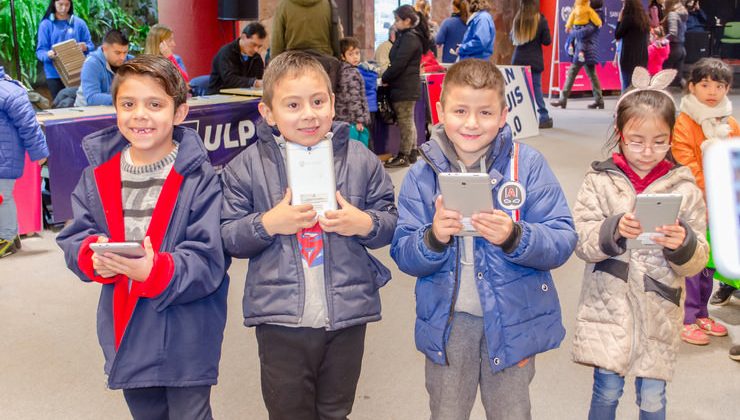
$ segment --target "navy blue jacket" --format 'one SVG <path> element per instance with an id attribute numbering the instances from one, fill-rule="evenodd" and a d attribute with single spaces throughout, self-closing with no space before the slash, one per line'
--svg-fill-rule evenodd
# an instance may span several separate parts
<path id="1" fill-rule="evenodd" d="M 120 170 L 117 158 L 127 142 L 115 126 L 86 136 L 82 145 L 90 164 L 83 174 L 72 196 L 74 219 L 56 238 L 64 252 L 67 265 L 82 281 L 103 283 L 97 314 L 98 338 L 104 353 L 108 386 L 113 389 L 163 386 L 176 387 L 212 385 L 216 383 L 226 316 L 226 301 L 229 281 L 226 272 L 228 261 L 223 251 L 219 227 L 222 196 L 218 178 L 208 161 L 205 146 L 196 132 L 190 128 L 176 127 L 172 137 L 180 145 L 172 172 L 166 180 L 147 234 L 155 230 L 164 232 L 151 275 L 144 283 L 132 282 L 128 300 L 120 300 L 118 296 L 128 288 L 129 280 L 121 275 L 107 279 L 97 276 L 92 267 L 90 245 L 100 235 L 115 239 L 123 224 L 122 214 L 116 218 L 114 201 L 105 197 L 120 197 Z M 126 322 L 122 337 L 117 333 L 122 307 L 113 302 L 128 304 L 133 301 L 133 310 Z M 181 183 L 172 196 L 161 198 L 170 191 L 167 183 L 180 178 Z M 157 214 L 163 201 L 174 207 L 160 219 Z M 97 178 L 105 169 L 111 169 L 107 177 Z M 155 220 L 166 220 L 160 225 Z"/>
<path id="2" fill-rule="evenodd" d="M 4 68 L 0 65 L 0 179 L 16 179 L 22 176 L 24 168 L 25 154 L 27 150 L 31 160 L 36 161 L 47 157 L 49 153 L 44 135 L 37 121 L 35 112 L 30 102 L 25 88 L 18 82 L 11 79 L 5 73 Z"/>
<path id="3" fill-rule="evenodd" d="M 250 326 L 268 323 L 299 324 L 303 312 L 305 296 L 304 272 L 296 235 L 268 235 L 262 223 L 262 215 L 281 201 L 288 186 L 285 163 L 271 127 L 261 120 L 257 127 L 258 140 L 235 158 L 226 166 L 222 174 L 224 193 L 221 230 L 226 250 L 233 257 L 249 259 L 243 302 L 244 324 Z M 343 122 L 336 122 L 332 125 L 335 176 L 338 190 L 354 206 L 368 213 L 373 221 L 372 231 L 365 237 L 347 236 L 323 232 L 324 264 L 329 330 L 335 330 L 379 320 L 381 311 L 379 289 L 390 280 L 390 271 L 367 252 L 367 248 L 377 249 L 390 243 L 398 216 L 395 204 L 391 179 L 376 156 L 361 143 L 349 140 L 349 126 Z"/>
<path id="4" fill-rule="evenodd" d="M 450 50 L 456 50 L 458 46 L 462 41 L 464 35 L 467 30 L 466 22 L 463 21 L 458 14 L 453 14 L 452 16 L 445 19 L 442 23 L 436 37 L 435 43 L 438 45 L 442 45 L 443 50 L 442 61 L 444 63 L 454 63 L 457 59 L 457 55 L 450 52 Z"/>
<path id="5" fill-rule="evenodd" d="M 485 337 L 492 371 L 498 372 L 538 353 L 558 347 L 565 334 L 558 297 L 549 271 L 565 263 L 575 248 L 577 239 L 572 218 L 565 197 L 557 180 L 540 153 L 524 144 L 519 145 L 519 181 L 526 191 L 526 200 L 521 210 L 521 234 L 518 244 L 510 254 L 480 237 L 474 238 L 474 259 L 478 290 L 483 311 Z M 436 173 L 451 171 L 450 164 L 437 141 L 428 141 L 420 147 L 424 159 L 416 163 L 406 175 L 399 194 L 399 219 L 391 247 L 391 255 L 403 272 L 416 277 L 416 315 L 415 338 L 417 348 L 435 364 L 447 364 L 447 343 L 459 282 L 461 241 L 457 238 L 443 252 L 435 252 L 427 246 L 424 236 L 431 227 L 435 209 L 434 200 L 440 193 Z M 507 124 L 493 142 L 487 159 L 493 198 L 497 195 L 499 186 L 509 180 L 510 157 L 513 148 L 512 133 Z M 442 125 L 437 125 L 433 137 L 445 136 Z"/>

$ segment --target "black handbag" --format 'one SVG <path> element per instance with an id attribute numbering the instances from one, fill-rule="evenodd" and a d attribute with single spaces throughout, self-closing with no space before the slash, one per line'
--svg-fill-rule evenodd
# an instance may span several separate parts
<path id="1" fill-rule="evenodd" d="M 397 118 L 392 106 L 389 93 L 387 87 L 378 89 L 377 98 L 378 111 L 377 112 L 378 118 L 384 123 L 388 125 L 396 124 Z"/>

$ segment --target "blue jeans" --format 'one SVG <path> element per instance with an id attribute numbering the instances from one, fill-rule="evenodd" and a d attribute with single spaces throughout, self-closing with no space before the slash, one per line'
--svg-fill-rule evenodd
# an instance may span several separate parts
<path id="1" fill-rule="evenodd" d="M 532 71 L 532 81 L 535 101 L 537 106 L 537 110 L 539 114 L 539 122 L 544 122 L 550 119 L 543 96 L 541 84 L 542 72 L 538 72 Z"/>
<path id="2" fill-rule="evenodd" d="M 13 195 L 13 190 L 16 179 L 0 179 L 0 195 L 2 195 L 3 199 L 2 203 L 0 203 L 0 239 L 13 240 L 17 234 L 18 230 L 17 219 L 16 206 Z"/>
<path id="3" fill-rule="evenodd" d="M 590 420 L 614 420 L 619 399 L 623 393 L 624 377 L 620 376 L 614 372 L 596 367 L 594 371 L 594 381 L 592 398 L 588 418 Z M 637 395 L 636 402 L 640 409 L 639 420 L 665 420 L 666 414 L 665 381 L 656 379 L 638 377 L 635 381 L 635 386 Z"/>

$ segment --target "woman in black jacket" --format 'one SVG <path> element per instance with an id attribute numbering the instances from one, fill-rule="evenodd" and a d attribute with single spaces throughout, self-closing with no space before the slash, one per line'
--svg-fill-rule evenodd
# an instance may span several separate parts
<path id="1" fill-rule="evenodd" d="M 640 0 L 625 0 L 618 21 L 615 33 L 615 39 L 622 42 L 619 60 L 621 79 L 621 84 L 623 93 L 630 85 L 634 68 L 638 66 L 647 67 L 648 59 L 648 54 L 647 50 L 649 37 L 650 28 L 648 16 Z"/>
<path id="2" fill-rule="evenodd" d="M 420 68 L 422 55 L 431 49 L 431 41 L 428 27 L 425 17 L 409 5 L 403 5 L 394 11 L 395 25 L 397 32 L 396 39 L 390 51 L 390 66 L 382 75 L 382 83 L 388 86 L 391 102 L 396 115 L 400 131 L 400 146 L 398 154 L 386 162 L 385 167 L 405 167 L 415 162 L 418 154 L 417 147 L 417 134 L 414 117 L 414 110 L 416 102 L 420 96 Z"/>
<path id="3" fill-rule="evenodd" d="M 512 59 L 512 65 L 529 65 L 531 70 L 533 90 L 539 116 L 539 128 L 553 128 L 553 121 L 550 117 L 544 101 L 541 84 L 542 73 L 544 69 L 542 46 L 551 45 L 551 36 L 547 20 L 539 11 L 539 0 L 521 0 L 520 8 L 514 18 L 511 38 L 515 47 Z"/>

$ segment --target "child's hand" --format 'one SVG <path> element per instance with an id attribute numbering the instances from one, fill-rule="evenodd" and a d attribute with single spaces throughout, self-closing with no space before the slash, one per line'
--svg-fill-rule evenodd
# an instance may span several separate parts
<path id="1" fill-rule="evenodd" d="M 628 239 L 634 239 L 638 237 L 643 231 L 641 226 L 639 222 L 632 213 L 625 213 L 620 220 L 618 226 L 618 232 L 621 237 Z"/>
<path id="2" fill-rule="evenodd" d="M 684 242 L 686 235 L 686 230 L 679 223 L 677 219 L 675 225 L 666 225 L 656 228 L 656 231 L 665 235 L 662 237 L 654 237 L 653 241 L 657 244 L 671 250 L 676 250 Z"/>
<path id="3" fill-rule="evenodd" d="M 263 215 L 262 222 L 265 229 L 271 237 L 277 234 L 286 235 L 294 234 L 302 229 L 312 227 L 316 222 L 316 214 L 311 204 L 291 205 L 292 193 L 289 187 L 284 197 L 277 205 Z"/>
<path id="4" fill-rule="evenodd" d="M 448 243 L 452 237 L 461 231 L 463 227 L 462 222 L 462 217 L 459 212 L 452 210 L 448 210 L 444 207 L 442 195 L 439 195 L 435 201 L 435 212 L 432 224 L 432 232 L 437 240 L 443 243 Z"/>
<path id="5" fill-rule="evenodd" d="M 351 236 L 356 235 L 364 237 L 368 235 L 372 230 L 373 226 L 373 222 L 370 215 L 347 202 L 338 190 L 336 196 L 337 202 L 341 210 L 330 211 L 326 211 L 323 217 L 319 217 L 319 224 L 323 231 L 336 233 L 343 236 Z"/>
<path id="6" fill-rule="evenodd" d="M 150 275 L 153 265 L 154 252 L 152 247 L 150 238 L 147 236 L 144 240 L 143 245 L 146 253 L 144 257 L 138 258 L 128 258 L 109 252 L 105 252 L 103 256 L 99 257 L 105 268 L 115 273 L 124 275 L 132 280 L 139 282 L 144 282 Z"/>
<path id="7" fill-rule="evenodd" d="M 106 267 L 104 263 L 101 260 L 101 256 L 93 252 L 92 258 L 93 266 L 95 272 L 100 276 L 104 278 L 109 278 L 115 276 L 117 273 L 110 269 Z M 107 243 L 109 239 L 103 236 L 98 236 L 97 243 Z"/>
<path id="8" fill-rule="evenodd" d="M 364 129 L 364 127 L 362 123 L 357 123 L 355 127 L 358 132 L 362 132 Z"/>
<path id="9" fill-rule="evenodd" d="M 472 225 L 485 239 L 495 245 L 500 245 L 508 239 L 513 229 L 513 221 L 507 213 L 497 209 L 490 213 L 477 213 L 472 216 Z"/>

